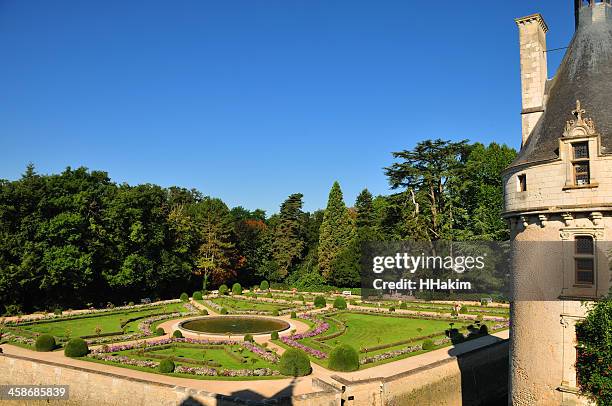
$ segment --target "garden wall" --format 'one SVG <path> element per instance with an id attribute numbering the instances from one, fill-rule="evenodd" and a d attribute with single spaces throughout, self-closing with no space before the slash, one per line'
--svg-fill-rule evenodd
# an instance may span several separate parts
<path id="1" fill-rule="evenodd" d="M 345 406 L 366 406 L 375 405 L 398 406 L 409 405 L 464 406 L 507 405 L 508 381 L 508 358 L 509 344 L 508 340 L 504 340 L 464 354 L 427 365 L 410 371 L 389 377 L 356 381 L 348 381 L 338 377 L 333 377 L 343 385 Z"/>
<path id="2" fill-rule="evenodd" d="M 283 398 L 260 402 L 248 402 L 236 397 L 228 396 L 150 381 L 101 372 L 94 372 L 87 369 L 0 353 L 0 384 L 70 385 L 70 400 L 20 402 L 19 405 L 39 405 L 56 404 L 64 406 L 82 405 L 113 406 L 125 405 L 134 406 L 176 406 L 218 406 L 267 404 L 305 406 L 333 406 L 340 405 L 340 395 L 339 391 L 317 379 L 313 379 L 313 388 L 320 391 L 304 395 Z M 15 404 L 7 400 L 7 404 Z"/>

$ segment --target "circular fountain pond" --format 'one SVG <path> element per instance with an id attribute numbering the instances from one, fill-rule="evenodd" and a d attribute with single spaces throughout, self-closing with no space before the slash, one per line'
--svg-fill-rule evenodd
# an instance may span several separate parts
<path id="1" fill-rule="evenodd" d="M 232 334 L 269 334 L 275 331 L 283 331 L 290 327 L 289 323 L 282 320 L 264 317 L 240 316 L 213 316 L 187 320 L 179 324 L 179 327 L 189 332 L 203 334 L 223 335 Z"/>

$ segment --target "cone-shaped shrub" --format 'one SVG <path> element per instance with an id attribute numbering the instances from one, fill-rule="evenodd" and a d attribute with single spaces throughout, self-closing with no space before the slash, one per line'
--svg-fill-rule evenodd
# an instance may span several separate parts
<path id="1" fill-rule="evenodd" d="M 70 357 L 83 357 L 88 354 L 89 350 L 88 346 L 85 340 L 78 338 L 73 338 L 65 345 L 64 352 L 65 356 Z"/>
<path id="2" fill-rule="evenodd" d="M 352 347 L 346 344 L 342 344 L 332 350 L 329 356 L 329 361 L 328 365 L 330 369 L 337 371 L 345 372 L 356 371 L 359 367 L 359 357 L 357 351 Z"/>
<path id="3" fill-rule="evenodd" d="M 35 346 L 36 351 L 45 352 L 53 351 L 54 350 L 56 346 L 56 342 L 54 336 L 48 334 L 45 334 L 41 335 L 36 339 Z"/>
<path id="4" fill-rule="evenodd" d="M 281 374 L 288 376 L 295 376 L 293 377 L 304 376 L 310 374 L 312 370 L 308 356 L 303 351 L 296 349 L 288 349 L 281 356 L 279 364 L 279 370 Z"/>

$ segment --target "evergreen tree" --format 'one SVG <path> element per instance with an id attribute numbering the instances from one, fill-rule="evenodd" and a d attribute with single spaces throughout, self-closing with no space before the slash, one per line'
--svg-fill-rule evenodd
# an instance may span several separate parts
<path id="1" fill-rule="evenodd" d="M 354 223 L 344 202 L 342 192 L 338 182 L 334 182 L 329 195 L 327 207 L 325 211 L 320 231 L 318 253 L 319 251 L 318 262 L 319 268 L 324 278 L 329 281 L 333 279 L 333 262 L 342 250 L 348 247 L 355 237 Z"/>
<path id="2" fill-rule="evenodd" d="M 286 277 L 296 262 L 302 258 L 305 245 L 302 236 L 303 232 L 302 211 L 302 193 L 297 193 L 289 196 L 281 206 L 277 224 L 275 225 L 274 240 L 272 246 L 272 256 L 277 268 L 277 280 L 282 279 Z"/>

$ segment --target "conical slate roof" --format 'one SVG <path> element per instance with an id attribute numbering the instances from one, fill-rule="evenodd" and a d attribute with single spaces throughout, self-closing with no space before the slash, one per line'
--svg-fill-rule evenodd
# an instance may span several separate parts
<path id="1" fill-rule="evenodd" d="M 563 135 L 565 125 L 568 120 L 573 119 L 572 112 L 576 107 L 576 101 L 579 100 L 586 111 L 585 116 L 592 118 L 597 132 L 601 135 L 602 153 L 607 154 L 612 153 L 612 7 L 607 4 L 596 4 L 593 8 L 586 6 L 581 9 L 578 28 L 554 79 L 548 82 L 548 100 L 545 111 L 512 166 L 558 159 L 559 138 Z"/>

